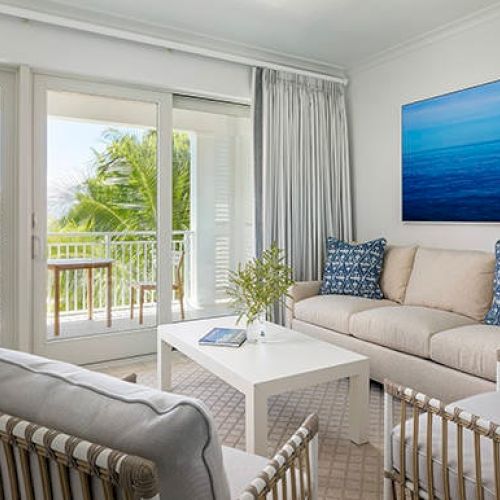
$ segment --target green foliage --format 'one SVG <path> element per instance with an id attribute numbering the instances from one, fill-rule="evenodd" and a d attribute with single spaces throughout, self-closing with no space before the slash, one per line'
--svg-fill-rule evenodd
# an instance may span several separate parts
<path id="1" fill-rule="evenodd" d="M 69 210 L 57 223 L 60 231 L 150 231 L 157 229 L 157 131 L 149 131 L 141 137 L 111 129 L 103 136 L 106 144 L 102 152 L 94 151 L 94 163 L 93 174 L 76 188 L 75 201 Z M 188 230 L 190 225 L 190 139 L 187 133 L 174 131 L 173 137 L 172 176 L 172 226 L 174 230 Z"/>
<path id="2" fill-rule="evenodd" d="M 191 175 L 191 147 L 189 133 L 174 131 L 173 136 L 172 163 L 172 226 L 173 230 L 190 230 L 190 213 L 191 195 L 190 191 Z"/>
<path id="3" fill-rule="evenodd" d="M 251 324 L 257 318 L 259 314 L 266 311 L 277 302 L 283 303 L 284 299 L 288 294 L 288 290 L 294 283 L 292 276 L 292 270 L 286 263 L 284 251 L 278 248 L 275 243 L 265 250 L 260 258 L 255 258 L 243 265 L 239 263 L 237 271 L 231 271 L 229 277 L 229 285 L 227 292 L 232 301 L 232 305 L 239 316 L 238 322 L 243 316 L 247 316 L 247 324 Z"/>

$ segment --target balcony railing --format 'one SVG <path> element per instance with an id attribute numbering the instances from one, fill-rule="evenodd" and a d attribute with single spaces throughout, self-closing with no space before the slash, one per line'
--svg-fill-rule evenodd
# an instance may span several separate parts
<path id="1" fill-rule="evenodd" d="M 152 231 L 134 232 L 67 232 L 48 233 L 48 259 L 81 258 L 113 258 L 113 309 L 130 307 L 130 284 L 137 282 L 156 282 L 157 256 L 156 232 Z M 75 270 L 62 273 L 60 284 L 60 313 L 65 314 L 81 313 L 87 310 L 87 277 L 83 271 Z M 190 254 L 193 231 L 173 231 L 171 247 L 173 270 L 184 252 L 184 282 L 189 283 Z M 96 270 L 93 281 L 94 291 L 94 310 L 104 309 L 106 302 L 106 274 Z M 52 273 L 49 273 L 47 305 L 49 313 L 53 311 L 54 286 Z M 154 302 L 154 291 L 147 301 Z"/>

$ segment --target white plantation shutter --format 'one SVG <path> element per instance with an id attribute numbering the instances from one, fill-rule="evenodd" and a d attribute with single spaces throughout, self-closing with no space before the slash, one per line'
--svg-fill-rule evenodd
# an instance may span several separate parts
<path id="1" fill-rule="evenodd" d="M 197 307 L 223 306 L 227 301 L 227 291 L 229 271 L 236 268 L 239 262 L 244 262 L 254 255 L 253 202 L 253 179 L 250 154 L 251 148 L 251 128 L 249 107 L 245 106 L 180 97 L 174 100 L 174 128 L 189 131 L 192 137 L 192 226 L 195 241 L 191 259 L 193 271 L 190 282 L 191 302 Z"/>
<path id="2" fill-rule="evenodd" d="M 220 137 L 216 139 L 215 198 L 215 223 L 216 227 L 215 248 L 215 278 L 216 300 L 225 299 L 225 293 L 228 283 L 228 274 L 231 263 L 231 227 L 232 189 L 232 177 L 235 173 L 231 171 L 231 147 L 229 138 Z"/>

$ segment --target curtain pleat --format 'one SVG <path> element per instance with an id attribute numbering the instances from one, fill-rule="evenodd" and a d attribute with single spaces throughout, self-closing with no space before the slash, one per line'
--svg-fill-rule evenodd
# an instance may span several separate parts
<path id="1" fill-rule="evenodd" d="M 325 249 L 326 237 L 331 236 L 346 240 L 352 240 L 351 181 L 348 148 L 348 137 L 344 86 L 338 83 L 269 69 L 257 68 L 254 72 L 254 145 L 256 202 L 256 227 L 257 255 L 274 242 L 286 252 L 288 262 L 294 270 L 294 279 L 298 281 L 321 279 Z M 278 311 L 275 319 L 282 322 L 282 312 Z"/>

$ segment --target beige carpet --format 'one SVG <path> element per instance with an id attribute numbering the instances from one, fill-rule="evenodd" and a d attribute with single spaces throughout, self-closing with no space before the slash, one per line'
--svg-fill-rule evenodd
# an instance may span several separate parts
<path id="1" fill-rule="evenodd" d="M 347 379 L 298 391 L 290 392 L 270 398 L 268 405 L 269 417 L 269 457 L 285 442 L 309 413 L 316 412 L 320 419 L 319 442 L 319 491 L 321 499 L 380 499 L 382 494 L 383 449 L 382 445 L 383 431 L 383 388 L 376 384 L 371 384 L 369 444 L 357 446 L 348 440 L 348 416 Z M 198 398 L 209 407 L 216 421 L 219 436 L 223 444 L 241 449 L 245 449 L 244 422 L 244 400 L 242 395 L 224 382 L 179 354 L 174 364 L 173 383 L 174 392 Z M 138 374 L 138 383 L 156 387 L 156 367 L 154 358 L 138 360 L 95 368 L 119 378 L 134 371 Z"/>

